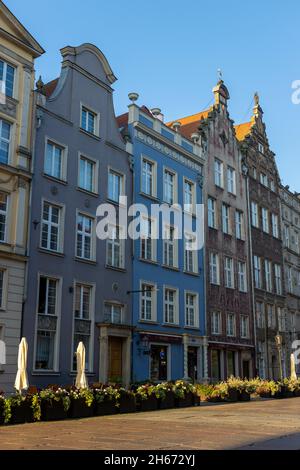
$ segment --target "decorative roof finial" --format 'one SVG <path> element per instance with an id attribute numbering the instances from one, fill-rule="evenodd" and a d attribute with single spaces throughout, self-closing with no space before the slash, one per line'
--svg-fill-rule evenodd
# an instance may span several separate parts
<path id="1" fill-rule="evenodd" d="M 44 81 L 43 83 L 42 78 L 40 74 L 38 81 L 36 83 L 37 91 L 41 93 L 42 93 L 42 92 L 44 85 Z"/>
<path id="2" fill-rule="evenodd" d="M 255 106 L 258 106 L 259 104 L 259 97 L 258 92 L 255 92 L 254 96 L 254 100 Z"/>
<path id="3" fill-rule="evenodd" d="M 221 81 L 223 80 L 223 76 L 221 68 L 218 68 L 217 73 L 218 71 L 218 80 Z"/>

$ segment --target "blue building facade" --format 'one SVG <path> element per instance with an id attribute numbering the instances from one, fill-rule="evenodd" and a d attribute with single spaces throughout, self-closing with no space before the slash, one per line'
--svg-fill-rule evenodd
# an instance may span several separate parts
<path id="1" fill-rule="evenodd" d="M 134 103 L 129 106 L 129 113 L 118 118 L 119 126 L 127 137 L 127 151 L 132 154 L 133 168 L 133 200 L 135 204 L 141 204 L 148 210 L 139 212 L 142 236 L 133 241 L 133 289 L 131 293 L 133 310 L 132 381 L 137 382 L 149 380 L 156 382 L 181 378 L 199 381 L 207 379 L 207 344 L 205 334 L 205 307 L 203 247 L 198 250 L 188 250 L 189 242 L 193 241 L 193 233 L 196 229 L 196 205 L 202 203 L 204 156 L 200 135 L 194 135 L 194 141 L 181 137 L 179 129 L 170 129 L 162 121 L 162 116 L 159 109 L 150 111 L 145 107 L 139 107 Z M 184 212 L 191 226 L 184 225 L 181 237 L 179 228 Z M 162 205 L 168 216 L 163 218 L 156 205 Z M 178 206 L 176 210 L 168 212 L 174 205 Z M 157 231 L 157 239 L 150 238 Z M 182 212 L 180 207 L 188 209 Z"/>

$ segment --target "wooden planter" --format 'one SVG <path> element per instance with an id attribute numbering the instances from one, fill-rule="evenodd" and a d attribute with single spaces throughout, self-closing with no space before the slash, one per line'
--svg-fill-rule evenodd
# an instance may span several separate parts
<path id="1" fill-rule="evenodd" d="M 250 394 L 244 390 L 238 392 L 238 401 L 240 401 L 245 402 L 250 401 Z"/>
<path id="2" fill-rule="evenodd" d="M 234 389 L 229 389 L 228 392 L 227 401 L 232 402 L 237 402 L 238 400 L 239 393 L 238 390 Z"/>
<path id="3" fill-rule="evenodd" d="M 136 410 L 136 403 L 135 396 L 133 395 L 125 395 L 125 394 L 120 397 L 120 405 L 119 407 L 120 413 L 128 413 L 135 412 Z"/>
<path id="4" fill-rule="evenodd" d="M 75 419 L 80 418 L 84 418 L 93 416 L 93 405 L 89 406 L 88 407 L 84 398 L 79 398 L 77 399 L 71 399 L 71 403 L 69 411 L 69 417 Z"/>
<path id="5" fill-rule="evenodd" d="M 138 400 L 137 405 L 138 410 L 141 411 L 153 411 L 158 409 L 158 400 L 154 393 L 145 400 Z"/>
<path id="6" fill-rule="evenodd" d="M 41 420 L 44 421 L 56 421 L 66 419 L 68 416 L 68 411 L 65 411 L 62 401 L 50 400 L 52 401 L 42 400 L 41 405 Z"/>
<path id="7" fill-rule="evenodd" d="M 159 402 L 159 409 L 170 409 L 175 407 L 175 397 L 173 392 L 172 391 L 168 391 L 167 390 L 165 399 L 160 399 Z"/>
<path id="8" fill-rule="evenodd" d="M 33 416 L 33 411 L 31 407 L 31 401 L 26 401 L 22 402 L 19 406 L 12 406 L 11 409 L 11 418 L 9 422 L 11 424 L 19 424 L 28 422 L 32 422 L 34 421 Z"/>
<path id="9" fill-rule="evenodd" d="M 175 400 L 175 406 L 180 408 L 185 407 L 190 407 L 194 406 L 195 401 L 194 400 L 194 394 L 191 392 L 187 392 L 189 393 L 186 393 L 184 398 L 176 397 Z"/>
<path id="10" fill-rule="evenodd" d="M 118 407 L 116 407 L 116 403 L 115 400 L 105 400 L 101 402 L 96 402 L 95 406 L 95 410 L 94 412 L 96 416 L 110 415 L 118 413 L 119 411 Z"/>

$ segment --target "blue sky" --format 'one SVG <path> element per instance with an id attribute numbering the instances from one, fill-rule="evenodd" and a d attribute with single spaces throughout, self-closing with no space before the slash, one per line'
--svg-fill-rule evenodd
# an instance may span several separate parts
<path id="1" fill-rule="evenodd" d="M 259 91 L 271 147 L 277 156 L 277 162 L 283 183 L 300 192 L 299 170 L 300 154 L 300 105 L 292 104 L 292 82 L 300 78 L 299 47 L 300 0 L 253 0 L 249 2 L 234 0 L 208 2 L 204 0 L 152 0 L 148 2 L 141 0 L 45 0 L 41 3 L 34 0 L 5 0 L 6 4 L 42 45 L 47 53 L 36 62 L 37 75 L 41 73 L 44 81 L 54 78 L 60 73 L 60 48 L 67 45 L 74 46 L 84 42 L 94 43 L 104 52 L 118 80 L 115 84 L 115 107 L 117 115 L 124 112 L 128 104 L 127 92 L 136 91 L 140 94 L 139 103 L 151 107 L 160 107 L 168 120 L 198 112 L 206 108 L 212 99 L 211 89 L 217 81 L 217 71 L 220 67 L 231 96 L 229 107 L 231 116 L 237 123 L 247 121 L 251 114 L 254 92 Z"/>

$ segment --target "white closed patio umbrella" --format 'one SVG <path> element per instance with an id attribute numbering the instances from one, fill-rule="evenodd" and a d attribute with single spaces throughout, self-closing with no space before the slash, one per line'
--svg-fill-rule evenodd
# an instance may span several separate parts
<path id="1" fill-rule="evenodd" d="M 85 347 L 83 343 L 84 342 L 79 342 L 76 353 L 77 363 L 77 373 L 75 385 L 77 389 L 81 389 L 89 387 L 88 386 L 88 385 L 85 373 Z"/>
<path id="2" fill-rule="evenodd" d="M 290 376 L 292 380 L 297 380 L 296 368 L 295 363 L 295 358 L 294 353 L 291 353 L 290 360 L 291 376 Z"/>
<path id="3" fill-rule="evenodd" d="M 27 390 L 29 385 L 28 382 L 26 369 L 27 367 L 27 360 L 28 346 L 27 342 L 25 338 L 22 338 L 20 344 L 19 343 L 18 358 L 18 369 L 15 381 L 14 387 L 20 394 L 22 390 Z"/>

